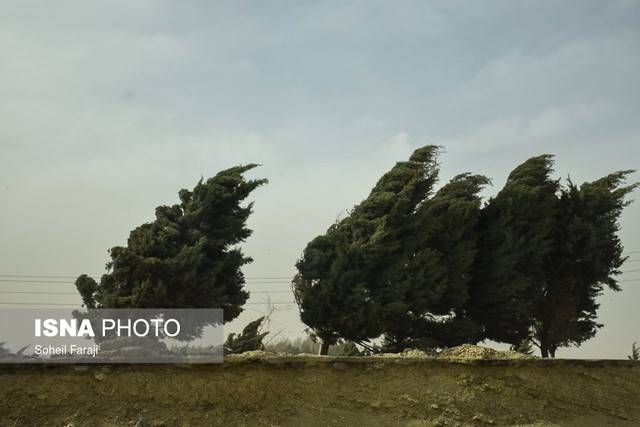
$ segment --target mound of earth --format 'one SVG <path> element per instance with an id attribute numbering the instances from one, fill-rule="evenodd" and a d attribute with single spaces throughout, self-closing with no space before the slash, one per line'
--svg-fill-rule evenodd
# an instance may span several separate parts
<path id="1" fill-rule="evenodd" d="M 543 360 L 474 346 L 461 346 L 436 357 L 414 350 L 396 356 L 339 358 L 311 356 L 295 357 L 263 352 L 255 352 L 228 357 L 223 364 L 181 365 L 0 365 L 0 426 L 138 427 L 201 426 L 391 426 L 414 427 L 452 426 L 640 426 L 640 363 L 632 361 Z"/>
<path id="2" fill-rule="evenodd" d="M 501 351 L 486 347 L 474 345 L 461 345 L 461 346 L 449 348 L 444 350 L 439 353 L 435 352 L 431 353 L 416 349 L 409 349 L 397 354 L 395 353 L 387 353 L 377 354 L 372 357 L 395 358 L 439 359 L 446 360 L 466 361 L 483 360 L 507 360 L 534 359 L 537 357 L 512 351 Z"/>
<path id="3" fill-rule="evenodd" d="M 485 347 L 473 345 L 464 345 L 444 350 L 437 356 L 440 358 L 466 360 L 499 360 L 522 359 L 534 359 L 535 357 L 527 354 L 511 351 L 501 351 Z"/>

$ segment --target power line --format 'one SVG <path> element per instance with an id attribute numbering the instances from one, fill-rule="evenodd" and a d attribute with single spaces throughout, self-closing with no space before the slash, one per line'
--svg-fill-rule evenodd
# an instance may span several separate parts
<path id="1" fill-rule="evenodd" d="M 279 302 L 273 302 L 249 303 L 245 303 L 245 305 L 294 305 L 297 303 L 294 301 L 283 301 Z"/>
<path id="2" fill-rule="evenodd" d="M 63 280 L 51 280 L 55 279 L 75 278 L 77 276 L 53 275 L 24 275 L 0 274 L 0 283 L 23 284 L 49 284 L 74 285 L 74 283 Z M 245 284 L 248 288 L 252 285 L 289 285 L 291 276 L 264 276 L 262 277 L 247 277 L 247 281 Z M 291 291 L 253 291 L 250 289 L 248 290 L 254 293 L 286 293 Z M 640 272 L 640 269 L 621 271 L 622 274 Z M 625 254 L 640 254 L 640 251 L 632 251 Z M 632 282 L 637 280 L 635 279 L 631 280 L 619 280 L 619 282 Z M 627 261 L 628 262 L 640 262 L 640 259 Z M 41 292 L 41 294 L 58 294 L 54 293 Z M 41 280 L 22 280 L 24 279 L 43 279 Z M 286 281 L 279 279 L 287 279 Z M 253 280 L 261 280 L 259 281 L 251 281 Z M 63 292 L 58 293 L 63 295 Z"/>
<path id="3" fill-rule="evenodd" d="M 41 280 L 18 280 L 4 279 L 0 279 L 0 282 L 19 283 L 38 283 L 57 284 L 61 284 L 72 285 L 75 283 L 65 281 L 61 281 Z"/>
<path id="4" fill-rule="evenodd" d="M 52 280 L 48 279 L 42 280 L 29 280 L 20 278 L 12 279 L 6 278 L 6 276 L 0 275 L 0 281 L 5 282 L 26 282 L 49 283 L 54 283 L 71 284 L 75 283 L 70 281 L 64 280 Z M 270 281 L 248 281 L 244 283 L 251 284 L 268 284 L 272 283 L 277 284 L 289 284 L 289 281 L 277 280 Z"/>
<path id="5" fill-rule="evenodd" d="M 37 285 L 39 284 L 54 285 L 56 284 L 61 285 L 72 286 L 76 285 L 72 282 L 60 281 L 36 280 L 20 280 L 0 279 L 0 283 L 15 284 Z M 248 287 L 254 286 L 273 285 L 278 286 L 287 285 L 287 286 L 291 284 L 288 282 L 249 282 L 244 284 Z"/>
<path id="6" fill-rule="evenodd" d="M 57 303 L 40 303 L 18 302 L 0 302 L 0 305 L 26 305 L 47 306 L 73 306 L 80 307 L 80 304 Z"/>
<path id="7" fill-rule="evenodd" d="M 14 277 L 19 279 L 22 278 L 46 279 L 74 279 L 78 277 L 79 276 L 60 276 L 52 275 L 50 276 L 34 274 L 0 274 L 0 277 Z M 96 277 L 98 276 L 93 276 Z"/>
<path id="8" fill-rule="evenodd" d="M 248 281 L 245 283 L 250 284 L 272 284 L 270 283 L 277 284 L 291 284 L 291 281 Z"/>
<path id="9" fill-rule="evenodd" d="M 47 279 L 42 281 L 42 283 L 69 283 L 65 281 L 56 281 L 50 279 L 76 279 L 80 275 L 52 275 L 30 274 L 25 274 L 21 275 L 17 274 L 0 274 L 0 282 L 13 281 L 8 279 L 14 278 L 17 279 Z M 293 279 L 293 275 L 288 276 L 251 276 L 245 277 L 247 283 L 263 284 L 274 283 L 276 284 L 281 283 L 289 283 Z M 625 252 L 623 255 L 640 254 L 640 251 Z M 88 276 L 98 280 L 102 275 L 102 274 L 92 276 Z M 640 262 L 640 258 L 635 260 L 628 260 L 625 262 Z M 267 282 L 261 282 L 263 281 L 269 281 Z M 34 281 L 29 281 L 30 282 L 36 282 Z"/>
<path id="10" fill-rule="evenodd" d="M 288 329 L 287 325 L 284 324 L 269 317 L 267 317 L 267 323 L 272 322 L 283 327 L 285 331 L 291 332 L 290 331 L 290 329 Z M 257 310 L 249 308 L 247 308 L 247 310 L 261 314 L 263 317 L 267 316 L 267 313 Z"/>
<path id="11" fill-rule="evenodd" d="M 16 281 L 0 279 L 0 283 L 5 282 L 8 286 L 15 285 L 21 287 L 25 285 L 31 285 L 38 286 L 44 284 L 51 285 L 56 284 L 70 286 L 74 286 L 74 283 L 65 282 L 31 281 Z M 254 285 L 289 285 L 289 283 L 247 283 L 244 289 L 252 293 L 288 293 L 292 291 L 290 289 L 284 290 L 268 290 L 252 287 Z M 62 292 L 34 291 L 34 293 L 41 293 L 45 294 L 52 293 L 62 293 L 75 294 L 78 292 Z M 640 268 L 635 270 L 622 271 L 621 274 L 640 272 Z M 639 280 L 640 279 L 624 280 L 616 280 L 619 282 L 625 282 Z M 6 292 L 0 291 L 0 294 Z M 49 286 L 46 287 L 50 289 Z"/>
<path id="12" fill-rule="evenodd" d="M 78 292 L 61 292 L 39 291 L 0 291 L 0 294 L 14 294 L 37 295 L 77 295 L 79 296 Z M 285 293 L 289 293 L 292 291 L 286 291 L 269 290 L 265 291 L 250 291 L 251 294 L 264 294 Z"/>
<path id="13" fill-rule="evenodd" d="M 48 279 L 76 279 L 80 275 L 47 275 L 27 274 L 23 275 L 11 274 L 0 274 L 0 277 L 9 278 L 25 278 Z M 245 277 L 246 280 L 291 280 L 294 276 L 264 276 L 262 277 Z M 88 276 L 94 278 L 100 278 L 102 275 L 96 275 L 94 276 Z"/>
<path id="14" fill-rule="evenodd" d="M 76 279 L 80 275 L 54 275 L 32 274 L 0 274 L 0 278 L 34 279 L 57 279 Z M 261 281 L 265 280 L 270 281 L 275 281 L 271 283 L 290 283 L 294 276 L 293 274 L 291 275 L 267 276 L 248 276 L 244 278 L 248 281 Z M 621 254 L 624 256 L 636 254 L 640 254 L 640 250 L 635 251 L 631 251 Z M 88 276 L 98 280 L 104 273 Z M 629 260 L 625 262 L 640 262 L 640 258 L 636 260 Z M 55 283 L 66 283 L 61 281 Z M 263 282 L 253 282 L 257 284 Z M 4 280 L 0 279 L 0 281 L 8 281 Z"/>
<path id="15" fill-rule="evenodd" d="M 37 283 L 60 284 L 75 284 L 72 282 L 61 280 L 32 280 L 14 279 L 0 278 L 0 282 L 23 283 Z M 244 284 L 254 284 L 258 285 L 267 284 L 290 284 L 290 281 L 248 281 Z M 0 275 L 0 277 L 6 277 L 1 275 Z"/>
<path id="16" fill-rule="evenodd" d="M 0 291 L 0 294 L 19 294 L 40 295 L 80 295 L 76 292 L 50 292 L 28 291 Z"/>
<path id="17" fill-rule="evenodd" d="M 4 274 L 0 274 L 0 277 L 17 278 L 31 278 L 54 279 L 75 279 L 80 276 L 51 275 L 26 275 Z M 94 278 L 101 277 L 99 276 L 88 276 Z"/>
<path id="18" fill-rule="evenodd" d="M 74 285 L 76 283 L 63 280 L 50 280 L 53 278 L 63 278 L 63 276 L 43 276 L 11 275 L 4 275 L 0 274 L 0 282 L 11 283 L 35 283 L 58 284 Z M 270 284 L 281 285 L 285 284 L 288 285 L 292 282 L 281 280 L 257 281 L 246 280 L 245 285 L 261 285 Z M 631 270 L 621 271 L 624 273 L 639 272 L 640 269 Z M 630 263 L 640 262 L 640 258 L 636 260 L 631 260 L 625 262 Z M 35 279 L 41 278 L 45 280 L 22 280 L 24 279 L 37 278 Z M 9 279 L 14 278 L 16 279 Z"/>
<path id="19" fill-rule="evenodd" d="M 39 302 L 0 302 L 0 305 L 25 305 L 48 306 L 76 306 L 78 307 L 82 304 L 60 303 L 55 303 L 49 302 L 45 303 Z M 272 302 L 252 303 L 246 303 L 243 305 L 295 305 L 296 303 L 292 301 L 280 301 L 276 302 Z"/>
<path id="20" fill-rule="evenodd" d="M 267 294 L 274 293 L 289 293 L 293 292 L 291 290 L 281 291 L 274 290 L 260 291 L 251 291 L 250 289 L 250 293 L 253 294 L 259 294 L 263 293 Z"/>

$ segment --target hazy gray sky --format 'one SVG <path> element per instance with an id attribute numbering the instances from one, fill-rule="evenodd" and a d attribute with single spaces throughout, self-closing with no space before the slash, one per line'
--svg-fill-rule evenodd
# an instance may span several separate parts
<path id="1" fill-rule="evenodd" d="M 464 171 L 488 174 L 495 182 L 487 197 L 501 188 L 510 169 L 528 157 L 543 153 L 557 154 L 556 175 L 583 182 L 619 169 L 638 168 L 640 151 L 640 1 L 257 2 L 127 1 L 101 2 L 0 1 L 0 274 L 69 275 L 102 273 L 109 247 L 125 243 L 129 230 L 153 218 L 155 205 L 176 203 L 179 188 L 191 188 L 199 178 L 237 164 L 255 162 L 264 164 L 252 175 L 269 178 L 270 184 L 254 193 L 255 213 L 249 222 L 254 231 L 244 250 L 256 261 L 244 270 L 249 278 L 290 276 L 305 244 L 366 195 L 380 175 L 419 146 L 431 143 L 444 145 L 442 180 Z M 624 292 L 603 294 L 600 319 L 606 326 L 581 349 L 561 349 L 560 357 L 625 357 L 633 341 L 640 341 L 640 272 L 625 273 Z M 640 201 L 627 209 L 623 217 L 622 239 L 628 252 L 640 251 Z M 291 337 L 302 334 L 296 307 L 281 305 L 274 317 L 273 329 Z M 76 295 L 37 295 L 0 294 L 0 302 L 78 302 Z M 0 282 L 0 290 L 73 291 L 73 285 Z M 266 285 L 250 279 L 249 290 L 289 291 L 288 283 Z M 227 329 L 235 330 L 259 314 L 249 310 Z M 271 301 L 293 301 L 290 293 L 271 294 Z M 263 303 L 267 294 L 253 294 L 251 303 Z M 640 270 L 640 261 L 626 265 L 624 270 Z M 246 308 L 263 312 L 265 305 L 253 304 Z"/>

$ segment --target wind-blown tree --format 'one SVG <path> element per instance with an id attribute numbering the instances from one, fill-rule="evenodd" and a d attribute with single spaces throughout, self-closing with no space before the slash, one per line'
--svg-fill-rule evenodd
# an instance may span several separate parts
<path id="1" fill-rule="evenodd" d="M 554 159 L 549 154 L 528 159 L 511 173 L 503 189 L 484 207 L 478 227 L 481 232 L 467 312 L 483 326 L 485 338 L 517 345 L 528 339 L 540 348 L 542 357 L 554 357 L 558 347 L 577 345 L 594 336 L 600 325 L 596 322 L 598 305 L 596 300 L 606 286 L 619 291 L 615 277 L 624 261 L 621 242 L 617 236 L 619 217 L 626 204 L 625 198 L 637 185 L 623 186 L 625 179 L 632 171 L 620 171 L 579 187 L 570 182 L 565 187 L 551 177 Z"/>
<path id="2" fill-rule="evenodd" d="M 529 339 L 534 306 L 542 296 L 547 278 L 546 269 L 553 255 L 557 232 L 555 220 L 557 216 L 559 182 L 551 178 L 553 163 L 551 155 L 541 155 L 527 160 L 511 172 L 504 187 L 483 209 L 478 225 L 480 232 L 478 251 L 473 268 L 474 274 L 469 288 L 470 296 L 467 313 L 482 325 L 484 338 L 517 345 L 524 339 Z"/>
<path id="3" fill-rule="evenodd" d="M 242 332 L 238 334 L 233 333 L 229 334 L 224 344 L 224 354 L 238 354 L 250 351 L 260 350 L 264 350 L 265 348 L 263 341 L 267 334 L 269 333 L 261 331 L 265 318 L 264 316 L 249 323 L 244 327 Z"/>
<path id="4" fill-rule="evenodd" d="M 600 325 L 596 322 L 598 305 L 596 300 L 605 287 L 619 291 L 615 278 L 623 261 L 618 220 L 627 203 L 624 199 L 638 184 L 623 186 L 625 179 L 633 171 L 620 171 L 579 187 L 570 182 L 565 186 L 553 178 L 553 155 L 542 155 L 528 159 L 511 172 L 503 189 L 482 208 L 479 192 L 490 181 L 482 175 L 461 174 L 433 194 L 438 175 L 437 147 L 427 146 L 416 151 L 408 162 L 401 162 L 381 178 L 368 197 L 345 218 L 308 244 L 297 264 L 298 272 L 292 284 L 302 319 L 323 342 L 321 353 L 326 353 L 328 346 L 343 338 L 360 344 L 384 334 L 383 350 L 400 351 L 408 347 L 422 348 L 450 346 L 490 339 L 523 348 L 532 343 L 539 347 L 543 357 L 554 357 L 558 347 L 579 344 L 594 336 Z"/>
<path id="5" fill-rule="evenodd" d="M 632 360 L 636 361 L 640 360 L 640 347 L 638 347 L 637 343 L 634 342 L 632 345 L 632 350 L 630 355 L 626 357 L 629 359 L 627 360 Z"/>
<path id="6" fill-rule="evenodd" d="M 359 343 L 379 336 L 385 331 L 385 319 L 392 317 L 391 312 L 402 310 L 389 304 L 383 297 L 381 290 L 393 285 L 390 275 L 391 268 L 402 254 L 407 237 L 411 231 L 412 217 L 419 205 L 430 196 L 438 176 L 438 146 L 425 146 L 415 151 L 408 161 L 398 163 L 380 179 L 367 198 L 352 210 L 349 216 L 331 226 L 325 234 L 317 237 L 308 244 L 296 265 L 298 272 L 293 281 L 292 286 L 300 311 L 301 318 L 322 341 L 321 354 L 326 354 L 330 345 L 343 338 Z"/>
<path id="7" fill-rule="evenodd" d="M 245 180 L 244 174 L 258 165 L 251 164 L 231 168 L 220 172 L 205 182 L 201 179 L 192 191 L 184 189 L 179 192 L 180 204 L 156 207 L 156 219 L 131 231 L 126 247 L 116 246 L 110 250 L 111 261 L 107 265 L 107 273 L 102 276 L 99 283 L 85 274 L 77 278 L 76 285 L 85 305 L 90 308 L 223 308 L 225 322 L 230 321 L 239 315 L 249 295 L 244 288 L 245 279 L 240 267 L 252 261 L 250 257 L 245 256 L 238 245 L 252 234 L 245 224 L 252 211 L 253 204 L 241 205 L 253 190 L 266 183 L 265 179 Z"/>
<path id="8" fill-rule="evenodd" d="M 596 300 L 606 287 L 615 291 L 621 290 L 615 278 L 626 258 L 622 256 L 623 248 L 617 233 L 619 229 L 618 220 L 623 210 L 629 203 L 625 198 L 637 185 L 622 186 L 631 171 L 618 171 L 595 181 L 576 186 L 570 181 L 559 193 L 555 242 L 550 261 L 545 267 L 546 281 L 535 306 L 532 333 L 533 342 L 540 348 L 543 357 L 555 357 L 557 348 L 580 344 L 593 337 L 602 325 L 596 322 L 599 305 Z"/>
<path id="9" fill-rule="evenodd" d="M 465 308 L 469 298 L 468 289 L 472 274 L 478 236 L 477 223 L 480 216 L 481 200 L 479 192 L 490 180 L 483 176 L 466 173 L 455 177 L 428 200 L 424 200 L 413 216 L 411 230 L 403 245 L 404 251 L 391 273 L 395 277 L 388 282 L 396 285 L 384 289 L 384 302 L 387 307 L 386 331 L 383 349 L 387 351 L 401 351 L 407 348 L 423 348 L 444 347 L 482 340 L 480 325 L 466 315 Z"/>
<path id="10" fill-rule="evenodd" d="M 14 353 L 9 350 L 11 349 L 5 348 L 6 342 L 0 342 L 0 360 L 5 359 L 25 359 L 34 358 L 38 355 L 29 355 L 25 354 L 26 349 L 31 345 L 29 344 L 24 346 Z"/>

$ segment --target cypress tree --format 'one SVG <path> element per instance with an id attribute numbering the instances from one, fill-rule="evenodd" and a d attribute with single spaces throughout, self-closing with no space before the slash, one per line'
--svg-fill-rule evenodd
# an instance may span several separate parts
<path id="1" fill-rule="evenodd" d="M 474 275 L 470 285 L 470 297 L 467 312 L 482 325 L 484 338 L 516 345 L 530 336 L 533 308 L 542 295 L 546 278 L 545 270 L 552 257 L 555 243 L 556 226 L 558 181 L 552 179 L 553 157 L 549 155 L 541 155 L 527 160 L 511 172 L 503 189 L 483 207 L 478 227 L 481 232 L 478 243 L 478 252 L 474 262 Z"/>
<path id="2" fill-rule="evenodd" d="M 466 315 L 465 308 L 469 298 L 468 288 L 471 279 L 478 235 L 477 224 L 480 214 L 481 200 L 478 194 L 489 181 L 487 177 L 467 173 L 456 176 L 431 198 L 423 201 L 413 216 L 411 234 L 406 236 L 403 255 L 396 264 L 398 268 L 393 271 L 397 285 L 387 287 L 386 303 L 394 309 L 388 310 L 385 349 L 389 351 L 400 351 L 409 347 L 426 349 L 480 341 L 480 325 Z"/>
<path id="3" fill-rule="evenodd" d="M 597 321 L 598 297 L 606 287 L 615 290 L 620 289 L 615 279 L 623 262 L 618 220 L 628 202 L 624 199 L 638 184 L 623 186 L 625 179 L 632 171 L 619 171 L 595 181 L 577 186 L 570 181 L 564 186 L 552 178 L 553 158 L 549 154 L 528 159 L 511 173 L 503 189 L 484 208 L 478 225 L 480 236 L 467 312 L 483 326 L 483 335 L 487 338 L 516 346 L 527 340 L 538 346 L 543 357 L 554 357 L 558 347 L 578 345 L 594 336 L 600 325 Z"/>
<path id="4" fill-rule="evenodd" d="M 239 315 L 249 295 L 244 286 L 245 280 L 240 267 L 252 261 L 250 257 L 245 256 L 238 245 L 252 234 L 245 224 L 252 211 L 253 204 L 241 205 L 253 190 L 267 182 L 263 179 L 245 181 L 244 174 L 258 165 L 251 164 L 231 168 L 220 172 L 205 182 L 201 179 L 192 191 L 184 189 L 179 192 L 180 204 L 156 207 L 154 221 L 142 225 L 131 231 L 126 246 L 116 246 L 109 251 L 111 260 L 107 265 L 107 273 L 102 276 L 99 283 L 87 275 L 81 275 L 75 282 L 85 306 L 91 308 L 223 308 L 225 322 L 230 321 Z"/>
<path id="5" fill-rule="evenodd" d="M 595 181 L 578 186 L 569 181 L 559 194 L 556 230 L 556 241 L 550 262 L 545 267 L 547 278 L 535 307 L 532 337 L 544 357 L 555 357 L 557 348 L 572 345 L 578 346 L 583 342 L 593 337 L 602 325 L 597 322 L 598 298 L 606 287 L 616 291 L 621 290 L 615 278 L 626 258 L 622 256 L 623 248 L 617 233 L 619 229 L 618 220 L 623 210 L 629 203 L 625 198 L 638 184 L 623 186 L 626 177 L 634 171 L 618 171 Z"/>
<path id="6" fill-rule="evenodd" d="M 408 161 L 398 163 L 380 179 L 367 198 L 352 210 L 349 216 L 331 226 L 325 234 L 317 237 L 308 244 L 296 266 L 298 270 L 292 285 L 302 319 L 323 342 L 321 353 L 326 354 L 329 345 L 336 343 L 339 337 L 359 342 L 379 336 L 385 329 L 385 320 L 390 318 L 397 309 L 392 301 L 382 293 L 384 289 L 395 285 L 392 268 L 402 254 L 406 236 L 411 232 L 412 216 L 420 204 L 430 195 L 437 180 L 439 146 L 425 146 L 415 151 Z"/>

